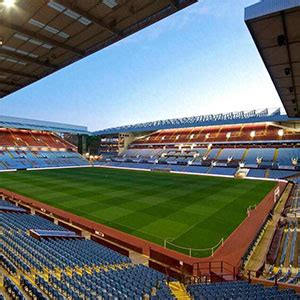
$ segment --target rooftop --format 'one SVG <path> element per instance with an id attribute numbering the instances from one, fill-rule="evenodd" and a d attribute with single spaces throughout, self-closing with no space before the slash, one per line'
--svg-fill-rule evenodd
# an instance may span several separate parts
<path id="1" fill-rule="evenodd" d="M 97 135 L 106 135 L 122 133 L 135 132 L 146 132 L 160 130 L 164 129 L 181 128 L 187 128 L 192 127 L 216 125 L 235 124 L 243 123 L 266 122 L 279 122 L 292 121 L 294 120 L 299 121 L 299 118 L 289 118 L 284 111 L 279 108 L 271 109 L 267 108 L 263 109 L 244 111 L 205 115 L 181 118 L 177 118 L 136 124 L 105 129 L 97 131 L 92 134 Z"/>
<path id="2" fill-rule="evenodd" d="M 264 0 L 245 9 L 245 21 L 253 38 L 259 52 L 274 84 L 280 97 L 284 107 L 289 117 L 300 117 L 300 0 Z"/>
<path id="3" fill-rule="evenodd" d="M 61 133 L 84 134 L 88 134 L 88 130 L 87 127 L 62 123 L 44 121 L 13 117 L 5 116 L 0 116 L 0 128 L 10 128 L 23 129 L 43 131 L 57 132 Z"/>
<path id="4" fill-rule="evenodd" d="M 0 99 L 46 76 L 71 64 L 93 53 L 113 44 L 142 29 L 198 1 L 196 0 L 162 0 L 158 1 L 146 0 L 135 1 L 119 0 L 91 0 L 87 1 L 81 0 L 77 1 L 67 0 L 50 0 L 28 1 L 12 0 L 10 8 L 4 4 L 9 1 L 0 1 Z"/>

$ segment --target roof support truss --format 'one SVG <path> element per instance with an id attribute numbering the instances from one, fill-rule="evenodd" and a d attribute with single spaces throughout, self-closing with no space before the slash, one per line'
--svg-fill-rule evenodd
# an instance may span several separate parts
<path id="1" fill-rule="evenodd" d="M 279 76 L 277 77 L 273 77 L 278 80 L 284 79 L 287 79 L 287 76 Z M 294 76 L 294 78 L 297 78 L 295 79 L 300 78 L 300 76 L 296 76 L 298 75 Z"/>
<path id="2" fill-rule="evenodd" d="M 106 24 L 101 20 L 95 17 L 88 12 L 83 10 L 79 7 L 77 6 L 75 1 L 65 0 L 56 0 L 54 1 L 62 5 L 80 15 L 90 20 L 94 23 L 106 30 L 110 32 L 112 34 L 118 37 L 122 37 L 122 33 L 117 30 L 117 29 L 112 27 L 107 24 Z"/>
<path id="3" fill-rule="evenodd" d="M 26 73 L 18 71 L 15 71 L 13 70 L 0 67 L 0 72 L 2 72 L 8 74 L 14 75 L 16 76 L 28 78 L 36 80 L 38 80 L 38 76 L 33 75 Z"/>
<path id="4" fill-rule="evenodd" d="M 9 91 L 1 89 L 0 88 L 0 93 L 5 95 L 6 94 L 10 93 L 9 92 Z"/>
<path id="5" fill-rule="evenodd" d="M 14 24 L 8 22 L 4 20 L 0 20 L 0 26 L 13 30 L 16 32 L 23 34 L 29 37 L 29 38 L 33 38 L 43 42 L 68 51 L 72 52 L 81 56 L 84 56 L 84 51 L 82 51 L 73 47 L 67 45 L 63 43 L 57 41 L 51 38 L 46 37 L 40 34 L 24 28 Z"/>
<path id="6" fill-rule="evenodd" d="M 271 49 L 278 48 L 278 44 L 275 45 L 269 46 L 268 46 L 261 48 L 262 50 Z M 300 40 L 296 40 L 296 41 L 291 42 L 290 41 L 288 45 L 291 46 L 291 45 L 300 44 Z"/>
<path id="7" fill-rule="evenodd" d="M 7 56 L 23 61 L 36 64 L 54 69 L 58 69 L 59 68 L 55 65 L 47 61 L 42 61 L 36 58 L 32 58 L 32 57 L 21 54 L 8 50 L 1 48 L 0 49 L 0 54 Z"/>
<path id="8" fill-rule="evenodd" d="M 180 6 L 178 2 L 178 0 L 169 0 L 170 4 L 176 8 L 177 10 L 181 7 L 178 6 Z"/>
<path id="9" fill-rule="evenodd" d="M 290 64 L 289 62 L 284 62 L 286 63 L 282 63 L 272 64 L 268 65 L 268 67 L 273 67 L 286 66 Z M 293 64 L 299 64 L 300 63 L 300 59 L 299 61 L 295 60 L 294 59 Z"/>
<path id="10" fill-rule="evenodd" d="M 283 10 L 281 13 L 281 18 L 283 26 L 284 35 L 286 40 L 286 45 L 288 56 L 289 64 L 291 72 L 292 83 L 294 88 L 293 91 L 294 97 L 296 103 L 295 103 L 297 111 L 297 114 L 299 114 L 299 108 L 297 98 L 296 88 L 294 74 L 293 65 L 292 63 L 290 45 L 289 46 L 287 27 L 286 25 L 285 14 Z"/>
<path id="11" fill-rule="evenodd" d="M 22 85 L 14 82 L 13 81 L 1 80 L 0 79 L 0 84 L 9 86 L 14 87 L 22 87 Z"/>

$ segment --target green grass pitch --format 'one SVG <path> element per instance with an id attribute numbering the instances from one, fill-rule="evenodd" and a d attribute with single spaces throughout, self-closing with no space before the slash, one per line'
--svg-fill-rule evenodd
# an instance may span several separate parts
<path id="1" fill-rule="evenodd" d="M 247 208 L 260 202 L 267 193 L 275 186 L 275 182 L 254 180 L 242 180 L 225 178 L 137 171 L 96 168 L 79 168 L 77 169 L 66 169 L 20 172 L 0 173 L 0 187 L 4 188 L 89 219 L 109 226 L 158 244 L 163 245 L 165 239 L 170 239 L 177 245 L 194 248 L 206 248 L 211 247 L 218 243 L 221 238 L 227 238 L 240 223 L 245 219 Z M 201 252 L 197 256 L 207 256 L 209 253 Z"/>

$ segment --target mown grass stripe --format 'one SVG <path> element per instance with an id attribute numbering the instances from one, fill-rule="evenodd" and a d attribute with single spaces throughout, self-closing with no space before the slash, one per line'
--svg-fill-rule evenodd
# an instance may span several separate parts
<path id="1" fill-rule="evenodd" d="M 91 168 L 48 170 L 41 171 L 0 173 L 0 187 L 13 191 L 86 218 L 137 236 L 161 245 L 165 239 L 170 238 L 183 247 L 206 248 L 218 242 L 222 237 L 226 238 L 246 218 L 246 211 L 249 206 L 257 204 L 275 186 L 274 182 L 254 180 L 239 180 L 227 178 L 173 174 L 111 169 Z M 199 257 L 208 253 L 199 254 Z"/>

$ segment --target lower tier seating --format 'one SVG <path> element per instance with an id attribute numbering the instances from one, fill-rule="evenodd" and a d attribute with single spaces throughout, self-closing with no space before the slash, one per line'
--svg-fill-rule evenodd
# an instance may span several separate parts
<path id="1" fill-rule="evenodd" d="M 248 173 L 248 177 L 253 177 L 264 178 L 265 176 L 266 170 L 262 169 L 250 169 L 250 171 Z"/>
<path id="2" fill-rule="evenodd" d="M 132 263 L 131 259 L 118 253 L 91 240 L 79 238 L 45 238 L 37 239 L 29 235 L 29 229 L 53 231 L 67 230 L 41 217 L 24 212 L 18 213 L 0 210 L 0 231 L 1 243 L 0 268 L 5 269 L 4 284 L 4 290 L 14 299 L 26 299 L 26 293 L 30 298 L 39 299 L 109 299 L 143 299 L 147 297 L 151 299 L 175 299 L 172 294 L 167 284 L 167 279 L 165 275 L 146 266 Z M 12 207 L 11 203 L 1 200 L 0 207 Z"/>
<path id="3" fill-rule="evenodd" d="M 214 166 L 216 167 L 209 166 L 193 165 L 183 165 L 155 163 L 141 163 L 127 162 L 105 161 L 94 161 L 94 166 L 103 166 L 121 168 L 137 169 L 162 170 L 166 170 L 182 172 L 189 173 L 204 174 L 219 175 L 235 176 L 239 169 L 239 167 L 231 168 L 233 167 L 222 167 Z M 267 178 L 278 179 L 284 178 L 298 174 L 300 171 L 273 170 L 269 170 L 257 168 L 253 168 L 248 170 L 247 177 Z"/>
<path id="4" fill-rule="evenodd" d="M 9 150 L 0 150 L 0 170 L 18 169 L 39 168 L 57 167 L 76 166 L 84 166 L 89 164 L 87 160 L 78 153 L 73 151 L 30 151 L 32 150 L 20 151 Z"/>
<path id="5" fill-rule="evenodd" d="M 211 284 L 206 284 L 190 285 L 187 289 L 190 295 L 195 299 L 300 299 L 300 296 L 296 295 L 294 290 L 290 289 L 284 290 L 280 290 L 276 287 L 267 288 L 260 284 L 250 284 L 244 281 L 240 281 L 236 282 L 227 282 Z"/>
<path id="6" fill-rule="evenodd" d="M 104 165 L 118 167 L 131 168 L 154 169 L 160 168 L 169 169 L 173 171 L 188 172 L 204 174 L 227 175 L 233 176 L 242 174 L 246 174 L 249 177 L 280 179 L 293 176 L 300 172 L 300 150 L 294 142 L 287 145 L 281 145 L 277 144 L 271 145 L 257 145 L 249 143 L 247 144 L 231 146 L 227 145 L 205 145 L 197 147 L 193 144 L 189 145 L 184 145 L 184 148 L 177 145 L 169 145 L 161 148 L 157 145 L 141 145 L 131 144 L 125 152 L 117 156 L 113 157 L 100 156 L 100 160 L 93 163 L 96 165 Z M 240 172 L 240 169 L 247 169 Z"/>
<path id="7" fill-rule="evenodd" d="M 229 175 L 234 176 L 237 170 L 236 168 L 222 167 L 224 168 L 218 167 L 214 167 L 210 169 L 208 173 L 211 174 L 225 175 Z"/>
<path id="8" fill-rule="evenodd" d="M 289 196 L 285 203 L 280 215 L 280 218 L 277 223 L 270 242 L 270 246 L 266 258 L 264 268 L 260 274 L 260 277 L 273 283 L 275 282 L 291 284 L 299 286 L 300 280 L 300 276 L 299 235 L 299 222 L 298 224 L 300 200 L 299 195 L 300 188 L 299 183 L 293 186 L 289 193 Z"/>
<path id="9" fill-rule="evenodd" d="M 51 299 L 63 300 L 68 299 L 82 300 L 87 299 L 127 299 L 176 300 L 166 281 L 172 279 L 155 270 L 140 264 L 133 264 L 131 259 L 88 239 L 68 238 L 45 238 L 37 239 L 29 235 L 29 229 L 41 229 L 50 231 L 67 230 L 41 217 L 25 213 L 6 212 L 0 210 L 0 270 L 3 275 L 3 287 L 0 283 L 0 300 L 5 299 L 1 291 L 9 295 L 13 299 L 25 300 L 29 298 L 42 300 Z M 299 299 L 292 289 L 280 290 L 276 287 L 266 288 L 259 284 L 253 285 L 243 281 L 235 282 L 189 285 L 187 291 L 193 299 Z M 0 207 L 14 207 L 12 203 L 1 200 Z"/>
<path id="10" fill-rule="evenodd" d="M 3 285 L 6 292 L 10 295 L 12 299 L 25 300 L 26 300 L 25 296 L 24 295 L 20 290 L 18 287 L 9 277 L 5 276 L 4 275 L 3 281 Z M 3 295 L 2 297 L 1 295 L 0 298 L 3 297 L 3 299 L 5 299 Z"/>

